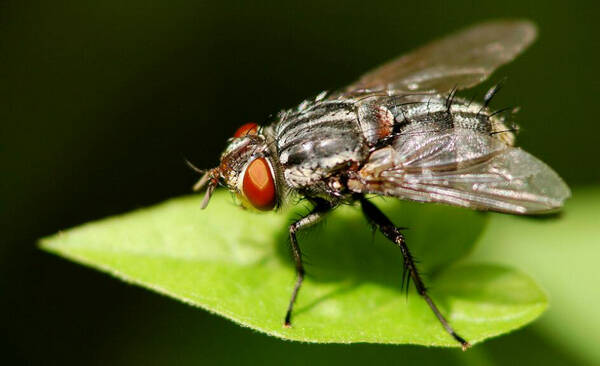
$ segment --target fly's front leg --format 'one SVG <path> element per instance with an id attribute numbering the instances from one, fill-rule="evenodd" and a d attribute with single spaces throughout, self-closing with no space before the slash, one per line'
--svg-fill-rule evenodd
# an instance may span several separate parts
<path id="1" fill-rule="evenodd" d="M 289 232 L 291 245 L 296 268 L 297 278 L 285 317 L 284 326 L 289 328 L 291 325 L 291 317 L 294 304 L 304 278 L 305 271 L 302 261 L 302 254 L 296 238 L 296 233 L 300 230 L 308 227 L 320 221 L 324 215 L 332 209 L 332 205 L 328 202 L 323 200 L 315 201 L 315 206 L 309 214 L 292 224 L 289 228 Z"/>
<path id="2" fill-rule="evenodd" d="M 463 350 L 466 350 L 470 345 L 466 340 L 457 334 L 447 321 L 433 301 L 429 296 L 426 288 L 419 274 L 413 258 L 405 242 L 405 238 L 397 227 L 372 203 L 367 200 L 362 196 L 360 199 L 362 209 L 367 219 L 379 229 L 385 237 L 394 242 L 400 249 L 404 258 L 404 263 L 405 269 L 409 274 L 412 279 L 419 294 L 423 297 L 442 325 L 445 329 L 456 341 L 460 342 Z"/>

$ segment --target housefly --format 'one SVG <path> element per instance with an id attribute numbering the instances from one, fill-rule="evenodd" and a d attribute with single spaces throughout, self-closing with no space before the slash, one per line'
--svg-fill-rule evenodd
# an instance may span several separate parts
<path id="1" fill-rule="evenodd" d="M 419 48 L 367 73 L 347 88 L 332 93 L 324 92 L 293 109 L 281 111 L 274 122 L 265 126 L 249 123 L 242 125 L 228 142 L 218 167 L 206 171 L 193 189 L 207 189 L 201 208 L 206 207 L 215 188 L 221 185 L 236 193 L 243 206 L 260 210 L 271 210 L 280 207 L 292 195 L 303 197 L 312 203 L 312 211 L 288 227 L 297 276 L 284 320 L 284 326 L 290 326 L 293 307 L 305 274 L 300 247 L 296 237 L 298 231 L 314 224 L 336 207 L 358 201 L 367 220 L 401 250 L 404 266 L 418 291 L 448 333 L 466 349 L 470 344 L 452 328 L 428 293 L 400 228 L 364 196 L 374 194 L 421 202 L 431 202 L 515 214 L 539 214 L 558 210 L 570 195 L 570 189 L 550 167 L 525 151 L 514 146 L 515 134 L 505 113 L 491 110 L 488 105 L 499 86 L 493 87 L 480 103 L 457 97 L 455 91 L 472 87 L 486 80 L 495 69 L 513 59 L 536 38 L 536 27 L 527 21 L 492 21 L 473 26 Z"/>

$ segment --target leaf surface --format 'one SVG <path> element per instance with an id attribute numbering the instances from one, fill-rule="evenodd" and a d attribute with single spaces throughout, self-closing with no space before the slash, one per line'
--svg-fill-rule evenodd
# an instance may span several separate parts
<path id="1" fill-rule="evenodd" d="M 301 235 L 299 240 L 306 258 L 308 275 L 296 304 L 292 328 L 283 328 L 283 318 L 295 279 L 295 274 L 287 243 L 288 225 L 307 209 L 300 206 L 286 212 L 260 214 L 243 210 L 233 205 L 226 192 L 216 192 L 207 210 L 200 210 L 200 197 L 185 197 L 171 200 L 153 207 L 83 225 L 43 239 L 40 244 L 46 250 L 111 274 L 127 282 L 134 283 L 226 317 L 240 324 L 277 337 L 308 342 L 329 342 L 342 343 L 361 342 L 447 346 L 459 346 L 443 329 L 424 301 L 412 289 L 407 295 L 401 290 L 402 260 L 399 250 L 379 234 L 373 235 L 357 207 L 346 206 L 338 209 L 321 225 Z M 472 343 L 513 330 L 530 322 L 541 314 L 547 306 L 546 296 L 530 277 L 508 267 L 487 264 L 453 263 L 468 253 L 484 229 L 487 215 L 463 209 L 377 199 L 376 203 L 400 226 L 407 227 L 406 237 L 430 288 L 431 295 L 454 327 Z"/>

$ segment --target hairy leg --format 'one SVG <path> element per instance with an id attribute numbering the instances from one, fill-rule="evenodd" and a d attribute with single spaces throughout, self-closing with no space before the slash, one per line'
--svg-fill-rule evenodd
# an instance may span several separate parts
<path id="1" fill-rule="evenodd" d="M 396 244 L 401 250 L 404 260 L 405 272 L 407 270 L 414 283 L 418 293 L 422 296 L 447 332 L 457 341 L 461 344 L 464 351 L 471 345 L 466 340 L 457 334 L 444 317 L 428 294 L 427 289 L 422 280 L 419 274 L 413 258 L 405 242 L 405 239 L 399 228 L 392 223 L 374 204 L 362 197 L 361 196 L 360 200 L 363 211 L 368 220 L 380 230 L 384 236 Z"/>
<path id="2" fill-rule="evenodd" d="M 299 230 L 306 228 L 313 225 L 322 219 L 323 216 L 333 208 L 327 201 L 316 201 L 313 210 L 307 215 L 290 225 L 289 230 L 290 240 L 297 274 L 297 278 L 291 297 L 286 314 L 284 324 L 285 328 L 291 326 L 291 317 L 294 304 L 304 278 L 305 271 L 302 261 L 302 253 L 297 241 L 296 234 Z"/>

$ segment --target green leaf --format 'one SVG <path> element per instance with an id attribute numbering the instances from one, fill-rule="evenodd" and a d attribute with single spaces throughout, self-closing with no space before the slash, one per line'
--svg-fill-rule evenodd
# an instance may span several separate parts
<path id="1" fill-rule="evenodd" d="M 312 342 L 363 342 L 449 346 L 459 346 L 443 329 L 424 301 L 414 291 L 406 295 L 400 290 L 402 259 L 399 250 L 379 234 L 372 235 L 358 208 L 347 206 L 339 208 L 329 217 L 324 226 L 310 230 L 298 239 L 306 257 L 308 275 L 297 301 L 291 329 L 282 328 L 283 318 L 295 279 L 294 267 L 289 254 L 287 240 L 289 223 L 306 209 L 300 207 L 285 213 L 256 213 L 243 210 L 233 205 L 225 192 L 217 192 L 207 210 L 200 210 L 200 197 L 178 198 L 150 208 L 84 225 L 42 240 L 42 247 L 47 250 L 180 300 L 226 317 L 245 326 L 282 338 Z M 472 343 L 521 327 L 539 316 L 547 306 L 545 295 L 530 278 L 519 272 L 505 267 L 480 264 L 449 265 L 469 252 L 485 226 L 486 216 L 480 213 L 451 207 L 377 200 L 378 204 L 401 226 L 406 226 L 407 241 L 425 274 L 432 296 L 454 327 Z"/>

